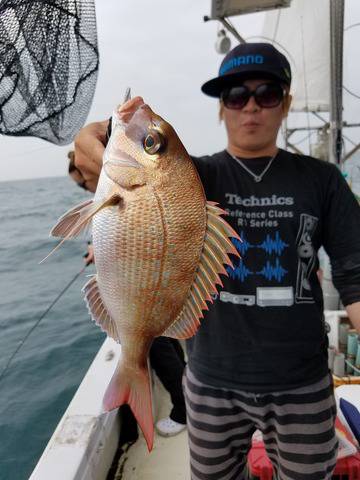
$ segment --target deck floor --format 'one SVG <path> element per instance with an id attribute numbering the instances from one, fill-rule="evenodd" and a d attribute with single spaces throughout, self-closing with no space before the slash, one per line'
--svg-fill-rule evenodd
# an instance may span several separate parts
<path id="1" fill-rule="evenodd" d="M 189 458 L 187 432 L 185 429 L 183 432 L 173 437 L 166 438 L 159 435 L 155 432 L 154 447 L 151 453 L 148 452 L 145 440 L 140 431 L 139 438 L 121 457 L 114 480 L 190 480 Z M 168 416 L 171 409 L 171 405 L 169 395 L 154 375 L 154 397 L 156 400 L 155 415 L 156 421 L 161 418 Z"/>

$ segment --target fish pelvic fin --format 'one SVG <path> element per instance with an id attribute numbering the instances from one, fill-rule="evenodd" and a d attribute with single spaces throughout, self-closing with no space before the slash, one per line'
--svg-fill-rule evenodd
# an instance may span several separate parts
<path id="1" fill-rule="evenodd" d="M 120 339 L 115 323 L 107 309 L 103 301 L 99 288 L 97 279 L 97 275 L 93 275 L 90 279 L 83 287 L 82 292 L 85 294 L 84 299 L 88 309 L 90 315 L 93 320 L 101 329 L 103 331 L 117 342 L 120 343 Z"/>
<path id="2" fill-rule="evenodd" d="M 213 304 L 212 294 L 218 294 L 217 285 L 223 286 L 219 274 L 229 275 L 223 265 L 233 266 L 228 254 L 240 256 L 230 238 L 235 238 L 240 241 L 242 241 L 236 231 L 220 216 L 227 213 L 218 207 L 216 203 L 207 201 L 206 205 L 207 219 L 207 223 L 202 253 L 196 273 L 186 301 L 181 311 L 175 321 L 164 331 L 161 335 L 181 339 L 186 339 L 192 337 L 196 332 L 200 325 L 200 319 L 203 318 L 203 310 L 208 310 L 207 300 Z"/>
<path id="3" fill-rule="evenodd" d="M 63 215 L 52 229 L 50 232 L 50 236 L 59 237 L 63 238 L 59 244 L 39 263 L 43 262 L 59 248 L 66 240 L 77 237 L 82 232 L 89 226 L 93 216 L 104 208 L 120 204 L 121 198 L 118 194 L 115 194 L 104 201 L 99 202 L 95 202 L 92 200 L 88 200 L 74 207 Z"/>
<path id="4" fill-rule="evenodd" d="M 105 411 L 110 411 L 124 404 L 129 405 L 144 435 L 149 452 L 153 449 L 154 431 L 149 371 L 147 366 L 143 368 L 139 367 L 129 367 L 122 363 L 121 359 L 116 369 L 104 396 L 103 405 Z"/>

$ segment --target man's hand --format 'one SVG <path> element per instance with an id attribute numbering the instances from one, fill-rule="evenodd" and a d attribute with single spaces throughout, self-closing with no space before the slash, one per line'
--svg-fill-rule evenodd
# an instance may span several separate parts
<path id="1" fill-rule="evenodd" d="M 75 138 L 75 166 L 81 173 L 86 182 L 86 187 L 90 192 L 95 192 L 97 186 L 98 180 L 102 166 L 102 160 L 106 142 L 106 133 L 108 124 L 108 120 L 92 123 L 82 128 Z"/>
<path id="2" fill-rule="evenodd" d="M 346 310 L 350 320 L 352 324 L 357 331 L 357 332 L 360 336 L 360 302 L 356 302 L 354 303 L 349 305 L 345 307 Z"/>
<path id="3" fill-rule="evenodd" d="M 86 266 L 87 266 L 92 263 L 95 263 L 94 252 L 93 246 L 91 242 L 88 242 L 88 248 L 87 252 L 83 255 Z"/>

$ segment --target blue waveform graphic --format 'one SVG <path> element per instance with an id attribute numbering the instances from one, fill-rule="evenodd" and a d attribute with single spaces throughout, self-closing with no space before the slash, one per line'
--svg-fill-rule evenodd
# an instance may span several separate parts
<path id="1" fill-rule="evenodd" d="M 243 231 L 240 232 L 240 237 L 242 241 L 237 240 L 239 239 L 233 238 L 232 237 L 232 241 L 235 247 L 242 257 L 243 256 L 244 256 L 249 249 L 254 247 L 245 239 L 245 235 Z"/>
<path id="2" fill-rule="evenodd" d="M 259 248 L 263 249 L 264 250 L 269 254 L 270 254 L 274 252 L 278 255 L 281 255 L 284 249 L 289 246 L 289 245 L 282 241 L 280 237 L 279 232 L 276 232 L 275 237 L 275 239 L 271 238 L 271 237 L 268 233 L 264 241 L 260 244 L 259 243 Z"/>
<path id="3" fill-rule="evenodd" d="M 230 278 L 239 280 L 242 282 L 244 282 L 246 278 L 250 275 L 253 275 L 253 272 L 248 269 L 245 265 L 241 259 L 239 263 L 234 269 L 229 266 L 225 267 L 228 273 Z"/>
<path id="4" fill-rule="evenodd" d="M 275 264 L 275 266 L 271 265 L 269 261 L 266 262 L 266 264 L 261 271 L 255 273 L 263 275 L 266 279 L 270 280 L 275 279 L 276 279 L 279 283 L 288 272 L 280 265 L 280 261 L 277 257 Z"/>

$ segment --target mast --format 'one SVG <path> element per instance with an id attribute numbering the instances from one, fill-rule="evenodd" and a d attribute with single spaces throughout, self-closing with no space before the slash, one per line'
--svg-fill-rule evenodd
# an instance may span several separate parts
<path id="1" fill-rule="evenodd" d="M 343 46 L 344 24 L 344 0 L 330 0 L 329 10 L 330 20 L 330 100 L 329 123 L 329 161 L 338 165 L 342 164 L 342 153 L 343 147 L 342 143 L 343 111 Z M 322 268 L 323 270 L 323 280 L 322 285 L 325 309 L 336 310 L 339 306 L 340 299 L 337 291 L 334 286 L 332 279 L 332 273 L 330 261 L 328 255 L 324 255 Z"/>
<path id="2" fill-rule="evenodd" d="M 330 0 L 330 77 L 331 81 L 330 86 L 330 126 L 329 161 L 340 165 L 342 158 L 342 139 L 343 85 L 343 47 L 344 25 L 344 14 L 345 0 Z"/>

